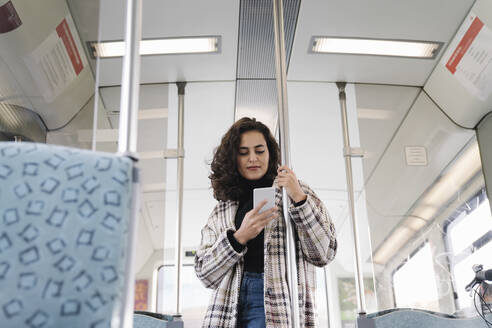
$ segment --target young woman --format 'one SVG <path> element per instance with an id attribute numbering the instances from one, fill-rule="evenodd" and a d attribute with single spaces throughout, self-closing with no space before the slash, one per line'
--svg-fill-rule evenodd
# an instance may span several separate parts
<path id="1" fill-rule="evenodd" d="M 254 119 L 244 118 L 236 122 L 223 137 L 212 161 L 210 178 L 217 203 L 202 231 L 201 245 L 195 257 L 195 272 L 206 287 L 214 289 L 202 327 L 245 327 L 249 328 L 264 327 L 289 327 L 291 310 L 286 279 L 285 236 L 285 227 L 282 209 L 282 196 L 281 187 L 285 188 L 290 199 L 289 216 L 294 223 L 297 233 L 296 246 L 299 289 L 300 327 L 315 327 L 315 266 L 324 266 L 334 258 L 337 247 L 334 227 L 324 205 L 309 187 L 297 179 L 293 171 L 285 166 L 279 166 L 279 147 L 268 128 Z M 276 186 L 275 208 L 260 212 L 261 207 L 265 205 L 265 201 L 253 208 L 253 189 L 270 186 Z"/>

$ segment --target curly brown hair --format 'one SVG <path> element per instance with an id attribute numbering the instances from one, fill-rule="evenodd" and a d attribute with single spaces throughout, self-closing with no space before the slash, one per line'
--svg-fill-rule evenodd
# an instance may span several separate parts
<path id="1" fill-rule="evenodd" d="M 214 198 L 220 201 L 235 200 L 239 200 L 241 196 L 242 191 L 240 183 L 242 178 L 237 167 L 237 160 L 242 134 L 249 131 L 257 131 L 263 134 L 269 151 L 269 160 L 268 169 L 264 177 L 274 180 L 277 174 L 277 170 L 280 160 L 280 150 L 278 144 L 267 126 L 253 118 L 249 118 L 245 117 L 235 122 L 223 137 L 219 146 L 215 149 L 213 158 L 211 164 L 211 172 L 209 176 L 213 190 Z"/>

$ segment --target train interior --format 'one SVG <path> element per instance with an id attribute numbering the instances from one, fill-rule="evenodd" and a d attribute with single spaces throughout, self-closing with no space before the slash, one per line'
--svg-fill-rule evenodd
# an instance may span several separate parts
<path id="1" fill-rule="evenodd" d="M 325 204 L 336 227 L 339 249 L 333 262 L 317 270 L 316 308 L 320 327 L 343 328 L 356 327 L 359 310 L 354 245 L 359 244 L 366 314 L 372 314 L 399 309 L 418 309 L 447 318 L 476 318 L 476 327 L 489 326 L 492 291 L 481 296 L 464 288 L 474 279 L 478 264 L 485 270 L 492 268 L 492 223 L 490 198 L 492 194 L 492 59 L 492 0 L 341 1 L 283 0 L 283 9 L 291 166 L 298 178 L 310 185 Z M 209 176 L 211 159 L 225 131 L 241 117 L 253 117 L 265 123 L 278 137 L 279 127 L 272 0 L 142 1 L 138 113 L 137 164 L 141 171 L 134 268 L 134 310 L 166 314 L 180 314 L 186 328 L 201 327 L 211 293 L 196 277 L 193 258 L 201 240 L 201 231 L 217 201 L 213 197 Z M 112 0 L 1 0 L 0 5 L 0 141 L 44 143 L 108 153 L 118 153 L 126 14 L 125 2 Z M 349 208 L 339 91 L 336 82 L 346 82 L 347 125 L 352 153 L 354 199 L 359 241 L 355 243 Z M 178 115 L 179 99 L 177 82 L 184 82 L 184 156 L 181 237 L 177 237 L 178 179 Z M 176 284 L 178 238 L 181 244 L 180 285 Z M 372 41 L 380 41 L 371 51 Z"/>

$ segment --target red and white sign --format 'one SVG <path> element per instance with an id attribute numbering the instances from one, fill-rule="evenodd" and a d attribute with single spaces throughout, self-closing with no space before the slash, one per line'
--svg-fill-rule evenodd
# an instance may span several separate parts
<path id="1" fill-rule="evenodd" d="M 474 40 L 484 25 L 484 23 L 477 17 L 475 17 L 471 25 L 468 29 L 458 45 L 454 51 L 452 56 L 448 61 L 446 65 L 449 71 L 453 74 L 456 72 L 456 68 Z"/>
<path id="2" fill-rule="evenodd" d="M 63 18 L 63 21 L 57 26 L 56 30 L 58 35 L 62 40 L 68 55 L 70 59 L 76 75 L 79 75 L 83 68 L 83 64 L 80 57 L 80 54 L 75 43 L 71 32 L 68 26 L 67 20 Z"/>
<path id="3" fill-rule="evenodd" d="M 57 97 L 80 75 L 87 63 L 84 53 L 81 51 L 82 47 L 77 34 L 72 32 L 76 30 L 72 19 L 69 14 L 60 22 L 52 33 L 30 54 L 24 58 L 39 89 L 46 102 L 51 103 Z"/>
<path id="4" fill-rule="evenodd" d="M 471 12 L 458 31 L 443 57 L 443 62 L 446 68 L 467 91 L 472 95 L 485 102 L 492 92 L 492 32 L 482 20 L 476 15 Z"/>

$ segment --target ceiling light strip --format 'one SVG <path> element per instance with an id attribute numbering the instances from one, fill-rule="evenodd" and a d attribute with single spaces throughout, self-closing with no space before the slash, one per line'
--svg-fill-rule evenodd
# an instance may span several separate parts
<path id="1" fill-rule="evenodd" d="M 409 40 L 368 39 L 356 38 L 322 37 L 313 37 L 311 43 L 310 52 L 315 53 L 340 54 L 365 55 L 421 58 L 434 59 L 442 46 L 442 42 L 413 41 Z"/>
<path id="2" fill-rule="evenodd" d="M 211 37 L 200 37 L 178 38 L 155 39 L 141 40 L 140 47 L 140 55 L 183 54 L 215 53 L 220 51 L 220 36 L 213 36 Z M 120 57 L 124 55 L 125 41 L 105 41 L 103 42 L 90 42 L 91 53 L 94 58 L 103 58 Z"/>

